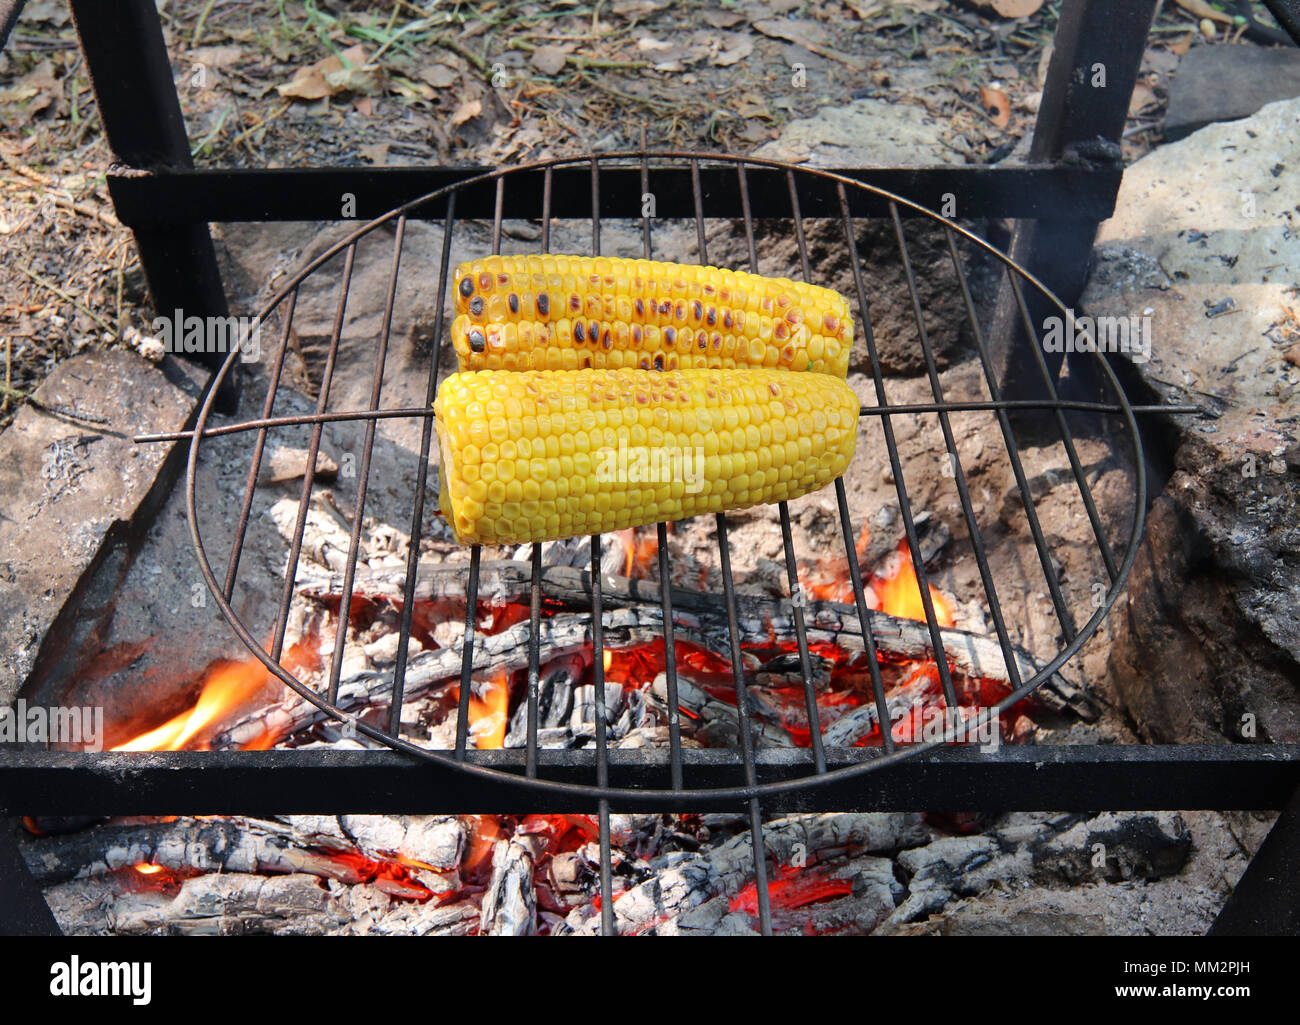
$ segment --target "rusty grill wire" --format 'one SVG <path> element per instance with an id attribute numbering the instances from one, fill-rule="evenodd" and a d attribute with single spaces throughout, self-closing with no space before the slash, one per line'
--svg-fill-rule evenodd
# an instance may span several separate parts
<path id="1" fill-rule="evenodd" d="M 186 493 L 191 534 L 201 570 L 223 615 L 244 644 L 286 685 L 330 716 L 390 748 L 530 790 L 534 800 L 556 790 L 591 797 L 598 809 L 602 931 L 613 932 L 609 806 L 635 791 L 610 787 L 604 680 L 600 534 L 591 538 L 591 612 L 595 714 L 594 783 L 584 785 L 539 776 L 538 721 L 542 560 L 540 544 L 532 544 L 525 753 L 522 770 L 467 748 L 481 553 L 477 545 L 470 552 L 455 749 L 448 751 L 421 748 L 398 736 L 432 444 L 434 402 L 446 338 L 444 321 L 457 193 L 472 185 L 495 182 L 492 252 L 500 252 L 505 191 L 513 173 L 543 171 L 540 249 L 550 252 L 553 169 L 590 165 L 591 254 L 601 253 L 600 187 L 603 168 L 639 166 L 642 194 L 649 193 L 655 169 L 690 167 L 699 263 L 708 263 L 700 163 L 735 167 L 751 272 L 759 269 L 747 169 L 764 168 L 784 173 L 790 208 L 762 215 L 790 219 L 803 280 L 813 281 L 796 176 L 815 175 L 834 185 L 851 265 L 859 316 L 871 360 L 876 405 L 861 408 L 862 415 L 879 417 L 942 692 L 949 709 L 958 705 L 892 421 L 895 416 L 936 413 L 995 633 L 1008 670 L 1012 692 L 994 708 L 999 715 L 1028 695 L 1079 650 L 1117 600 L 1134 560 L 1143 525 L 1146 487 L 1142 449 L 1133 410 L 1105 359 L 1095 352 L 1098 371 L 1114 402 L 1062 401 L 1043 356 L 1023 288 L 1025 281 L 1068 321 L 1073 316 L 1033 275 L 968 230 L 906 199 L 840 175 L 764 160 L 715 154 L 641 152 L 559 159 L 491 172 L 428 194 L 357 229 L 315 259 L 272 299 L 253 324 L 257 327 L 279 309 L 282 325 L 260 418 L 209 428 L 217 387 L 211 389 L 193 431 L 151 438 L 190 439 Z M 310 425 L 307 466 L 314 467 L 326 422 L 365 421 L 336 638 L 323 695 L 280 665 L 314 477 L 304 474 L 270 649 L 264 649 L 231 607 L 259 472 L 270 430 Z M 666 523 L 657 524 L 659 580 L 663 618 L 669 730 L 663 795 L 676 808 L 688 807 L 693 796 L 733 796 L 747 807 L 752 844 L 762 848 L 761 797 L 872 771 L 939 746 L 935 743 L 896 744 L 887 725 L 890 720 L 843 478 L 834 483 L 840 527 L 883 745 L 881 754 L 829 771 L 816 701 L 803 602 L 791 602 L 810 737 L 808 769 L 802 776 L 762 782 L 756 767 L 725 514 L 716 515 L 716 534 L 736 695 L 743 786 L 692 790 L 684 772 Z M 377 422 L 402 417 L 422 420 L 417 486 L 414 497 L 390 712 L 386 731 L 356 719 L 336 706 Z M 951 426 L 952 412 L 988 411 L 995 414 L 1065 647 L 1030 679 L 1021 677 Z M 1016 409 L 1051 410 L 1110 585 L 1104 599 L 1082 627 L 1072 617 L 1042 529 L 1008 415 Z M 890 405 L 871 326 L 871 307 L 849 199 L 849 189 L 867 190 L 887 203 L 934 402 Z M 408 216 L 444 203 L 433 352 L 423 408 L 381 408 L 381 395 Z M 946 401 L 904 233 L 902 212 L 942 225 L 989 397 L 984 401 Z M 394 245 L 367 409 L 329 412 L 329 401 L 359 239 L 395 220 Z M 1045 390 L 1042 400 L 1003 400 L 959 249 L 959 239 L 992 255 L 1005 272 Z M 343 252 L 341 283 L 315 414 L 273 416 L 302 281 Z M 1106 535 L 1065 415 L 1067 409 L 1118 416 L 1132 446 L 1133 511 L 1125 549 L 1118 559 Z M 196 505 L 196 484 L 202 440 L 239 432 L 256 432 L 231 552 L 220 579 L 209 562 Z M 786 575 L 792 596 L 801 593 L 788 506 L 778 504 Z M 761 931 L 772 931 L 764 855 L 753 861 Z M 651 217 L 641 217 L 643 257 L 653 257 Z M 240 356 L 236 346 L 218 374 L 218 385 Z"/>

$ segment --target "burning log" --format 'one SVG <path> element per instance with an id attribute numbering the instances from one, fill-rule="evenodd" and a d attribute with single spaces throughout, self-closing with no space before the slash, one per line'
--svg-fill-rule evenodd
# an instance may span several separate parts
<path id="1" fill-rule="evenodd" d="M 753 855 L 748 834 L 743 833 L 714 848 L 683 858 L 679 852 L 650 860 L 651 877 L 614 897 L 614 919 L 619 934 L 633 934 L 664 930 L 682 914 L 716 896 L 736 897 L 753 877 Z M 809 866 L 835 858 L 897 851 L 924 843 L 929 836 L 919 815 L 912 813 L 837 814 L 789 816 L 763 825 L 763 844 L 769 860 L 779 866 Z M 598 908 L 584 907 L 571 912 L 566 922 L 577 932 L 592 933 L 599 929 Z"/>
<path id="2" fill-rule="evenodd" d="M 542 618 L 540 638 L 544 658 L 573 653 L 588 645 L 585 627 L 566 622 L 563 613 L 590 614 L 590 574 L 571 567 L 544 567 L 541 580 L 544 602 L 558 614 Z M 661 637 L 662 620 L 657 582 L 607 576 L 602 581 L 602 595 L 606 610 L 606 644 L 609 649 L 634 645 L 638 636 Z M 672 587 L 675 635 L 727 659 L 730 651 L 725 614 L 714 594 Z M 949 664 L 964 675 L 1009 686 L 1012 680 L 1000 645 L 991 638 L 956 629 L 942 629 L 941 635 Z M 792 602 L 743 592 L 735 597 L 742 640 L 764 643 L 774 635 L 794 637 L 795 628 Z M 927 625 L 873 610 L 871 621 L 876 648 L 882 656 L 900 661 L 926 661 L 933 657 Z M 809 642 L 835 644 L 851 652 L 864 650 L 855 607 L 828 601 L 809 601 L 806 610 Z M 531 576 L 526 564 L 496 561 L 481 565 L 479 599 L 485 605 L 508 605 L 528 602 Z M 475 638 L 474 668 L 481 671 L 499 667 L 511 671 L 526 666 L 528 623 L 520 623 L 499 634 Z M 422 562 L 417 578 L 416 601 L 445 604 L 448 609 L 464 607 L 466 581 L 462 566 Z M 1057 672 L 1036 692 L 1040 701 L 1057 714 L 1071 713 L 1091 722 L 1099 713 L 1094 702 Z M 415 656 L 407 681 L 407 695 L 460 674 L 460 654 L 456 648 Z M 393 573 L 359 571 L 357 594 L 400 602 L 402 579 Z M 300 593 L 320 601 L 338 600 L 341 577 L 300 584 Z M 1039 671 L 1032 657 L 1017 646 L 1012 651 L 1022 681 Z M 357 689 L 351 680 L 340 698 L 340 707 L 351 708 Z M 385 677 L 377 677 L 373 703 L 383 704 Z M 616 611 L 635 612 L 633 618 L 621 618 Z M 356 707 L 371 705 L 368 694 Z M 489 649 L 498 661 L 482 658 Z M 237 744 L 240 738 L 231 731 L 229 741 Z"/>
<path id="3" fill-rule="evenodd" d="M 36 881 L 44 886 L 125 869 L 136 869 L 151 872 L 161 869 L 174 873 L 227 873 L 304 874 L 352 885 L 370 881 L 391 896 L 422 900 L 460 887 L 455 865 L 435 866 L 409 859 L 410 867 L 421 869 L 418 881 L 401 860 L 372 857 L 344 835 L 303 831 L 275 822 L 234 817 L 215 819 L 178 818 L 170 821 L 103 827 L 85 832 L 24 840 L 23 854 Z"/>
<path id="4" fill-rule="evenodd" d="M 851 746 L 874 731 L 879 724 L 875 702 L 869 702 L 852 709 L 824 728 L 823 741 L 826 746 Z M 925 673 L 917 673 L 910 679 L 891 690 L 886 699 L 886 706 L 892 723 L 902 718 L 915 702 L 920 701 L 933 684 Z"/>
<path id="5" fill-rule="evenodd" d="M 677 680 L 678 706 L 694 724 L 693 730 L 694 738 L 709 747 L 738 746 L 740 737 L 739 714 L 735 705 L 714 698 L 701 686 L 688 675 L 679 672 Z M 793 742 L 787 732 L 770 723 L 760 721 L 754 724 L 754 741 L 756 747 L 794 747 Z M 661 672 L 653 681 L 649 694 L 650 702 L 666 719 L 668 708 L 667 675 Z M 762 711 L 751 691 L 750 705 L 756 713 Z"/>
<path id="6" fill-rule="evenodd" d="M 327 885 L 316 875 L 298 873 L 269 876 L 230 872 L 199 875 L 157 886 L 153 876 L 144 887 L 125 873 L 66 881 L 46 890 L 46 898 L 64 935 L 240 935 L 244 934 L 311 935 L 375 934 L 380 935 L 466 935 L 477 930 L 480 909 L 474 899 L 446 904 L 394 901 L 375 887 Z"/>

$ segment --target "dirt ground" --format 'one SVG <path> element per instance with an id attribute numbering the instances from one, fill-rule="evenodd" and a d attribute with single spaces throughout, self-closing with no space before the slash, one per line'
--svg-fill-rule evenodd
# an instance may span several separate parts
<path id="1" fill-rule="evenodd" d="M 955 163 L 1003 160 L 1032 129 L 1059 3 L 1047 3 L 1026 17 L 1004 19 L 972 5 L 930 0 L 778 0 L 673 4 L 665 0 L 563 0 L 555 4 L 434 0 L 159 0 L 163 28 L 196 164 L 203 166 L 502 164 L 565 154 L 634 147 L 644 133 L 649 146 L 748 152 L 776 137 L 785 123 L 866 96 L 921 109 L 939 122 Z M 111 160 L 66 4 L 55 0 L 31 0 L 0 60 L 0 373 L 0 429 L 59 359 L 87 349 L 128 345 L 153 317 L 131 235 L 114 218 L 103 175 Z M 1125 136 L 1126 156 L 1133 159 L 1159 140 L 1167 77 L 1188 47 L 1229 42 L 1222 27 L 1208 40 L 1183 8 L 1168 2 L 1157 17 Z"/>

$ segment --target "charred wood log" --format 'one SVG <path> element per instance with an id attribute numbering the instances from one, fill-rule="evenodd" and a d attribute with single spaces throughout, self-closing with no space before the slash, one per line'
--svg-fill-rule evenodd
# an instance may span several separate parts
<path id="1" fill-rule="evenodd" d="M 663 927 L 687 911 L 719 895 L 734 897 L 753 877 L 753 852 L 748 833 L 743 833 L 718 846 L 687 857 L 676 854 L 650 861 L 651 877 L 623 892 L 614 903 L 615 924 L 621 934 L 636 934 Z M 767 857 L 778 866 L 809 865 L 835 858 L 895 851 L 923 844 L 929 836 L 919 815 L 912 813 L 794 815 L 769 822 L 763 826 L 763 845 Z M 577 932 L 593 932 L 599 929 L 599 916 L 591 906 L 572 911 L 566 921 Z"/>
<path id="2" fill-rule="evenodd" d="M 139 866 L 153 866 L 176 872 L 221 872 L 310 875 L 354 885 L 371 879 L 364 863 L 385 857 L 388 852 L 367 851 L 341 833 L 306 831 L 266 819 L 228 818 L 178 818 L 171 821 L 102 827 L 84 832 L 24 840 L 23 855 L 36 881 L 43 886 Z M 418 886 L 396 880 L 381 880 L 376 884 L 393 896 L 422 898 L 459 887 L 455 863 L 430 866 L 418 873 Z M 412 849 L 428 853 L 428 846 L 411 845 Z M 463 843 L 463 830 L 455 843 Z"/>
<path id="3" fill-rule="evenodd" d="M 590 573 L 572 567 L 554 566 L 543 569 L 541 583 L 544 601 L 556 614 L 543 618 L 539 637 L 544 660 L 577 652 L 590 644 L 587 627 L 566 621 L 562 613 L 589 614 L 591 604 Z M 631 646 L 662 635 L 659 588 L 654 582 L 607 576 L 602 581 L 608 647 Z M 715 595 L 673 586 L 674 635 L 726 658 L 730 650 L 725 615 Z M 1010 685 L 1012 679 L 1002 649 L 994 639 L 964 631 L 947 628 L 941 632 L 948 664 L 964 675 Z M 926 624 L 873 611 L 870 620 L 876 649 L 885 658 L 914 662 L 934 657 Z M 745 593 L 737 594 L 737 611 L 742 638 L 752 641 L 796 635 L 792 601 Z M 851 652 L 864 649 L 856 608 L 835 602 L 810 601 L 805 609 L 810 643 L 831 642 Z M 517 562 L 483 562 L 478 600 L 485 605 L 527 602 L 531 579 L 530 568 Z M 523 668 L 527 663 L 527 622 L 499 634 L 475 638 L 474 670 Z M 418 601 L 448 603 L 448 613 L 464 607 L 466 581 L 462 566 L 422 562 L 415 592 Z M 406 687 L 408 696 L 460 675 L 460 652 L 456 648 L 418 654 L 412 661 Z M 1038 699 L 1053 711 L 1092 720 L 1100 714 L 1093 700 L 1057 672 L 1037 692 Z M 376 674 L 369 684 L 349 680 L 341 692 L 340 707 L 352 709 L 382 703 L 388 678 Z M 354 593 L 401 601 L 401 580 L 391 573 L 368 572 L 360 576 Z M 338 600 L 342 578 L 332 577 L 300 583 L 300 594 L 322 601 Z M 1033 657 L 1014 645 L 1011 653 L 1022 682 L 1039 672 Z M 253 739 L 261 725 L 250 724 L 247 739 L 233 733 L 222 741 L 231 747 Z M 617 616 L 618 611 L 636 613 L 630 618 Z"/>
<path id="4" fill-rule="evenodd" d="M 536 859 L 540 851 L 541 843 L 535 836 L 517 835 L 507 840 L 498 841 L 494 847 L 492 876 L 487 889 L 483 896 L 479 930 L 481 935 L 503 935 L 518 936 L 535 934 L 537 929 L 536 893 L 533 878 Z"/>

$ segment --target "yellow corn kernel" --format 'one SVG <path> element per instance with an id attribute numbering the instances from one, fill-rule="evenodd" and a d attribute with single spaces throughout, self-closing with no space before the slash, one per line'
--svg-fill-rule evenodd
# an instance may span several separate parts
<path id="1" fill-rule="evenodd" d="M 459 372 L 442 381 L 434 406 L 441 461 L 440 509 L 464 544 L 522 543 L 618 529 L 734 509 L 800 496 L 825 486 L 845 471 L 855 451 L 860 404 L 850 387 L 831 375 L 749 367 L 736 370 L 694 369 L 660 372 L 639 369 L 507 372 L 494 370 Z M 477 419 L 495 403 L 518 413 L 517 422 L 535 425 L 537 433 L 514 441 L 502 434 L 485 444 L 475 444 Z"/>
<path id="2" fill-rule="evenodd" d="M 811 371 L 846 378 L 855 325 L 845 298 L 833 290 L 783 278 L 767 278 L 741 271 L 615 258 L 521 255 L 492 257 L 460 264 L 454 274 L 455 315 L 450 328 L 460 370 L 590 368 L 691 369 L 734 365 Z M 556 358 L 557 348 L 569 358 Z"/>

